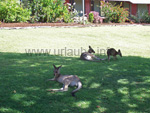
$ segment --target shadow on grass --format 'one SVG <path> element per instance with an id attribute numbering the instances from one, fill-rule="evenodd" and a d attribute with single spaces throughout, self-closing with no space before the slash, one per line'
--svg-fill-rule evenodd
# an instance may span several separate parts
<path id="1" fill-rule="evenodd" d="M 124 57 L 120 58 L 117 60 L 111 60 L 111 62 L 104 61 L 103 63 L 99 62 L 92 62 L 82 61 L 77 58 L 72 57 L 52 56 L 40 56 L 32 55 L 34 56 L 29 56 L 25 54 L 13 53 L 0 53 L 0 112 L 9 112 L 43 113 L 85 113 L 100 112 L 113 113 L 120 112 L 124 113 L 129 112 L 150 112 L 149 102 L 150 100 L 150 63 L 150 59 L 132 56 Z M 70 93 L 74 88 L 70 87 L 68 92 L 59 92 L 55 93 L 51 92 L 47 92 L 46 89 L 57 88 L 61 88 L 62 84 L 54 81 L 44 82 L 48 79 L 53 78 L 53 69 L 52 64 L 56 64 L 57 66 L 62 64 L 61 74 L 69 74 L 78 75 L 81 80 L 83 84 L 83 88 L 76 94 L 77 99 L 73 98 Z"/>

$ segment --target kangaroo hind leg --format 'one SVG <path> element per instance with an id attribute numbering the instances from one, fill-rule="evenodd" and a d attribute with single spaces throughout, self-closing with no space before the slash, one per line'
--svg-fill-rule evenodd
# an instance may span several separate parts
<path id="1" fill-rule="evenodd" d="M 61 89 L 51 89 L 46 91 L 55 91 L 55 92 L 59 91 L 63 91 L 63 88 L 59 88 Z"/>
<path id="2" fill-rule="evenodd" d="M 66 79 L 63 84 L 63 91 L 68 91 L 68 87 L 71 82 L 69 79 Z"/>

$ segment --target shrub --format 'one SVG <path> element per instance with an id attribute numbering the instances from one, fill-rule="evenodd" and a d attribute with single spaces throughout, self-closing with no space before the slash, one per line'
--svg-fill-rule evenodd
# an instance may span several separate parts
<path id="1" fill-rule="evenodd" d="M 22 4 L 21 6 L 20 3 L 17 1 L 19 0 L 1 0 L 0 5 L 0 20 L 4 22 L 28 22 L 26 21 L 30 19 L 30 16 L 31 12 L 27 9 L 23 8 Z"/>
<path id="2" fill-rule="evenodd" d="M 79 15 L 78 14 L 78 13 L 76 9 L 74 9 L 74 5 L 76 4 L 72 5 L 69 3 L 66 5 L 65 4 L 65 8 L 69 9 L 68 10 L 66 10 L 63 14 L 63 16 L 62 16 L 65 23 L 75 22 L 74 21 L 74 17 Z M 69 10 L 69 13 L 68 11 Z"/>
<path id="3" fill-rule="evenodd" d="M 140 19 L 136 16 L 132 15 L 130 15 L 131 20 L 136 23 L 140 23 Z"/>
<path id="4" fill-rule="evenodd" d="M 146 12 L 143 17 L 143 22 L 148 23 L 150 23 L 150 16 L 148 12 Z"/>
<path id="5" fill-rule="evenodd" d="M 101 5 L 102 11 L 103 11 L 106 18 L 106 21 L 109 22 L 109 21 L 112 22 L 119 23 L 124 22 L 129 19 L 127 18 L 129 15 L 129 11 L 128 13 L 127 9 L 120 7 L 122 6 L 122 2 L 121 4 L 116 6 L 111 4 L 112 3 L 107 3 L 109 2 L 105 3 L 104 1 L 101 1 Z"/>
<path id="6" fill-rule="evenodd" d="M 32 21 L 48 22 L 56 22 L 58 20 L 64 20 L 66 22 L 70 22 L 71 14 L 68 9 L 68 6 L 64 4 L 64 1 L 60 0 L 33 0 L 33 2 L 28 4 L 30 4 L 30 7 L 29 7 L 32 11 L 32 16 L 31 21 L 34 22 Z"/>
<path id="7" fill-rule="evenodd" d="M 136 15 L 137 16 L 131 15 L 131 19 L 135 21 L 137 23 L 150 23 L 150 16 L 148 12 L 140 12 L 138 11 Z"/>
<path id="8" fill-rule="evenodd" d="M 90 11 L 90 13 L 92 13 L 94 17 L 94 21 L 92 22 L 96 23 L 100 22 L 100 18 L 102 17 L 99 16 L 99 12 L 94 11 Z"/>
<path id="9" fill-rule="evenodd" d="M 92 24 L 94 20 L 94 16 L 93 13 L 89 13 L 89 22 L 92 22 Z"/>

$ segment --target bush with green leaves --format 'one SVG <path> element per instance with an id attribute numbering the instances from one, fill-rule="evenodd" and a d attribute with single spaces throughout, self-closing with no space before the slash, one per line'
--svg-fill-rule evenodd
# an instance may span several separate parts
<path id="1" fill-rule="evenodd" d="M 148 23 L 150 23 L 150 16 L 148 12 L 147 11 L 143 17 L 143 22 Z"/>
<path id="2" fill-rule="evenodd" d="M 75 4 L 71 5 L 70 3 L 67 3 L 66 6 L 69 10 L 69 14 L 68 11 L 68 10 L 64 13 L 63 18 L 65 23 L 75 22 L 74 21 L 74 17 L 79 17 L 79 15 L 77 14 L 79 14 L 77 10 L 73 7 L 75 7 Z"/>
<path id="3" fill-rule="evenodd" d="M 64 4 L 64 1 L 60 0 L 33 0 L 30 4 L 29 2 L 30 6 L 29 8 L 31 9 L 32 13 L 31 19 L 34 21 L 47 22 L 56 22 L 58 20 L 64 20 L 66 22 L 70 22 L 70 17 L 71 15 L 68 9 L 68 6 Z"/>
<path id="4" fill-rule="evenodd" d="M 31 14 L 30 10 L 26 9 L 28 8 L 23 8 L 23 3 L 21 6 L 20 3 L 18 0 L 1 0 L 0 3 L 0 20 L 3 22 L 7 22 L 5 23 L 10 22 L 28 22 L 26 21 L 30 20 L 30 14 Z"/>
<path id="5" fill-rule="evenodd" d="M 65 5 L 63 0 L 31 0 L 26 3 L 26 6 L 24 6 L 22 2 L 20 5 L 20 1 L 16 0 L 0 0 L 0 20 L 4 22 L 27 22 L 28 20 L 33 23 L 36 22 L 52 22 L 63 21 L 67 23 L 69 22 L 73 22 L 73 17 L 78 14 L 76 10 L 72 10 L 73 8 L 73 6 L 66 4 Z M 72 9 L 69 11 L 68 7 Z"/>
<path id="6" fill-rule="evenodd" d="M 112 3 L 107 2 L 107 3 L 103 1 L 101 1 L 101 5 L 102 11 L 103 11 L 106 18 L 106 21 L 109 22 L 113 22 L 117 23 L 126 22 L 124 21 L 128 20 L 129 12 L 124 8 L 120 6 L 122 6 L 122 2 L 120 5 L 115 5 L 117 6 L 110 4 Z"/>
<path id="7" fill-rule="evenodd" d="M 93 22 L 94 21 L 94 17 L 93 13 L 89 13 L 89 22 Z"/>
<path id="8" fill-rule="evenodd" d="M 150 16 L 148 12 L 149 11 L 140 12 L 139 10 L 136 15 L 135 17 L 135 15 L 131 15 L 131 19 L 135 21 L 137 23 L 150 23 Z"/>

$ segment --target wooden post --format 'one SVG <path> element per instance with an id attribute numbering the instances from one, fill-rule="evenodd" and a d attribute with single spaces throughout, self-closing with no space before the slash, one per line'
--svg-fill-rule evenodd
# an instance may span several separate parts
<path id="1" fill-rule="evenodd" d="M 84 15 L 84 3 L 85 5 L 84 0 L 82 0 L 82 4 L 83 10 L 83 23 L 85 26 Z"/>

